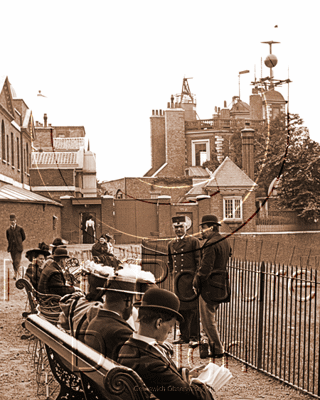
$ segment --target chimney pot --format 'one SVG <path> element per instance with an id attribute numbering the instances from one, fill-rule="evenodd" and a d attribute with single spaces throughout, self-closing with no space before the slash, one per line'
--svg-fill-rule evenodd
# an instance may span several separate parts
<path id="1" fill-rule="evenodd" d="M 227 101 L 224 101 L 224 108 L 227 108 Z"/>
<path id="2" fill-rule="evenodd" d="M 45 112 L 44 117 L 44 127 L 47 127 L 47 115 Z"/>
<path id="3" fill-rule="evenodd" d="M 169 110 L 170 106 L 170 102 L 167 103 L 167 107 Z"/>
<path id="4" fill-rule="evenodd" d="M 153 111 L 152 109 L 152 115 L 156 114 L 155 113 L 154 109 Z"/>
<path id="5" fill-rule="evenodd" d="M 156 110 L 156 115 L 158 115 L 158 110 Z"/>

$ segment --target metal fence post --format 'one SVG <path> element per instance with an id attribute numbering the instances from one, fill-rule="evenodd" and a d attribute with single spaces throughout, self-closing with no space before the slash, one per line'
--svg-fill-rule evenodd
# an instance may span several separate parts
<path id="1" fill-rule="evenodd" d="M 260 369 L 262 368 L 262 361 L 263 339 L 263 334 L 264 312 L 264 293 L 265 271 L 265 265 L 263 261 L 262 262 L 260 266 L 260 280 L 259 303 L 258 327 L 258 336 L 257 341 L 258 339 L 257 360 L 257 368 Z"/>

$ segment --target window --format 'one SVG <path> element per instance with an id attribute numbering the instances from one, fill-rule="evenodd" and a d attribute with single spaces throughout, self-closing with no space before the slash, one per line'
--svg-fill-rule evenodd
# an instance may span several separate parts
<path id="1" fill-rule="evenodd" d="M 14 165 L 14 136 L 12 132 L 11 133 L 11 163 L 13 167 Z"/>
<path id="2" fill-rule="evenodd" d="M 239 196 L 235 196 L 231 197 L 224 197 L 223 202 L 223 210 L 224 220 L 242 220 L 242 198 Z"/>
<path id="3" fill-rule="evenodd" d="M 26 170 L 28 174 L 29 171 L 29 152 L 28 143 L 26 143 Z"/>
<path id="4" fill-rule="evenodd" d="M 209 140 L 207 139 L 205 140 L 196 140 L 192 141 L 192 165 L 195 166 L 202 166 L 202 165 L 205 161 L 210 160 L 210 149 Z"/>
<path id="5" fill-rule="evenodd" d="M 6 143 L 7 153 L 6 151 L 7 160 L 8 164 L 10 162 L 9 157 L 9 137 L 10 136 L 6 135 Z"/>
<path id="6" fill-rule="evenodd" d="M 5 136 L 5 130 L 4 121 L 2 120 L 1 137 L 2 153 L 2 160 L 6 160 L 6 153 Z"/>
<path id="7" fill-rule="evenodd" d="M 20 150 L 19 139 L 17 136 L 17 168 L 19 171 L 20 167 Z"/>

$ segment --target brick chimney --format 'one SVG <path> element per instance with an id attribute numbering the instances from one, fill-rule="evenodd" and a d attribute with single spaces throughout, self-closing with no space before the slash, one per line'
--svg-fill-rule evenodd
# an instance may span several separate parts
<path id="1" fill-rule="evenodd" d="M 242 130 L 241 129 L 242 149 L 242 168 L 247 175 L 253 180 L 254 180 L 254 130 L 248 126 L 247 127 Z"/>

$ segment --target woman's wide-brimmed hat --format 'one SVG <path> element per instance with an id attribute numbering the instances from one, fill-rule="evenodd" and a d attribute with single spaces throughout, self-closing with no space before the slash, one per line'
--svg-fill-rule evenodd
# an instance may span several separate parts
<path id="1" fill-rule="evenodd" d="M 142 298 L 141 304 L 135 305 L 140 309 L 151 309 L 165 312 L 174 315 L 180 322 L 184 320 L 183 316 L 178 312 L 180 307 L 180 302 L 178 297 L 174 293 L 169 291 L 165 289 L 161 289 L 157 287 L 148 289 Z"/>
<path id="2" fill-rule="evenodd" d="M 211 224 L 215 224 L 221 226 L 221 225 L 218 220 L 218 218 L 214 215 L 204 215 L 202 218 L 202 222 L 198 225 Z"/>
<path id="3" fill-rule="evenodd" d="M 38 248 L 28 250 L 26 253 L 26 257 L 31 263 L 34 257 L 35 259 L 39 254 L 43 254 L 46 258 L 47 257 L 51 254 L 49 251 L 49 246 L 42 242 L 43 243 L 39 243 Z"/>

